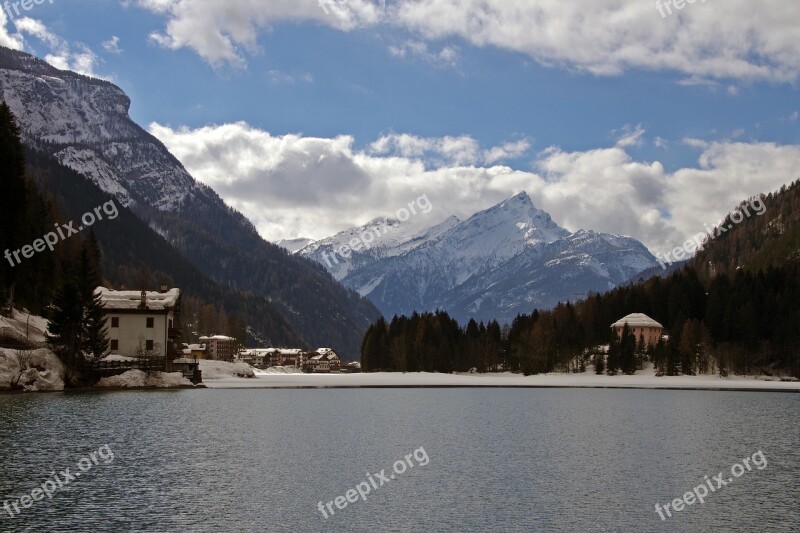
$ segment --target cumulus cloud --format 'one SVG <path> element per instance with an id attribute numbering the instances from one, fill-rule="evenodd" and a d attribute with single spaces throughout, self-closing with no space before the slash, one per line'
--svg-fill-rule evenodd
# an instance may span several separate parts
<path id="1" fill-rule="evenodd" d="M 4 10 L 0 8 L 0 46 L 4 46 L 16 50 L 22 50 L 24 45 L 24 38 L 18 33 L 10 34 L 7 25 L 9 21 L 8 16 Z"/>
<path id="2" fill-rule="evenodd" d="M 524 190 L 559 223 L 572 231 L 583 228 L 635 236 L 658 253 L 672 248 L 717 221 L 741 201 L 760 192 L 771 191 L 798 177 L 800 146 L 783 146 L 770 143 L 704 142 L 697 165 L 668 173 L 660 162 L 636 161 L 627 151 L 629 144 L 572 152 L 554 146 L 537 153 L 533 170 L 527 171 L 492 163 L 487 155 L 504 147 L 483 149 L 472 137 L 423 138 L 404 134 L 386 135 L 363 150 L 356 149 L 353 137 L 313 138 L 294 134 L 275 136 L 241 122 L 195 129 L 175 128 L 153 123 L 149 130 L 175 154 L 196 178 L 214 188 L 230 204 L 252 219 L 264 237 L 273 240 L 297 237 L 320 238 L 392 213 L 421 194 L 427 194 L 435 207 L 428 222 L 433 224 L 451 215 L 466 217 Z M 505 150 L 513 154 L 529 151 L 528 141 L 517 141 L 518 146 L 505 145 Z"/>
<path id="3" fill-rule="evenodd" d="M 139 0 L 137 4 L 151 11 L 165 16 L 168 20 L 164 31 L 151 33 L 151 40 L 163 47 L 171 49 L 191 48 L 215 67 L 228 66 L 243 69 L 246 65 L 245 54 L 259 53 L 258 34 L 260 30 L 269 29 L 275 21 L 313 21 L 344 31 L 376 24 L 384 10 L 381 4 L 365 0 L 323 0 L 324 10 L 319 0 L 272 0 L 268 2 L 256 2 L 252 0 L 232 0 L 221 2 L 202 0 Z"/>
<path id="4" fill-rule="evenodd" d="M 525 139 L 517 141 L 509 142 L 499 146 L 488 149 L 483 152 L 483 162 L 490 165 L 502 161 L 519 158 L 523 156 L 530 150 L 531 146 L 530 140 Z"/>
<path id="5" fill-rule="evenodd" d="M 373 155 L 388 156 L 393 156 L 424 161 L 429 166 L 463 166 L 467 165 L 492 164 L 502 161 L 521 157 L 527 153 L 531 147 L 530 142 L 526 139 L 506 143 L 499 146 L 483 149 L 475 139 L 466 135 L 456 137 L 452 136 L 437 138 L 425 138 L 408 134 L 400 134 L 393 133 L 383 136 L 371 144 L 368 152 Z"/>
<path id="6" fill-rule="evenodd" d="M 258 51 L 258 32 L 282 21 L 308 21 L 346 31 L 386 24 L 397 27 L 417 36 L 409 43 L 426 43 L 455 37 L 477 47 L 490 46 L 528 55 L 540 64 L 581 70 L 598 75 L 616 75 L 630 69 L 668 70 L 680 73 L 688 84 L 713 84 L 720 79 L 795 82 L 800 75 L 800 3 L 783 0 L 761 0 L 756 7 L 752 0 L 729 0 L 717 3 L 694 3 L 672 16 L 662 18 L 653 2 L 632 2 L 628 0 L 537 0 L 398 0 L 383 7 L 381 2 L 365 0 L 322 0 L 324 10 L 318 0 L 275 0 L 268 2 L 241 0 L 214 2 L 206 0 L 138 0 L 139 5 L 167 18 L 164 30 L 151 35 L 156 42 L 171 49 L 191 48 L 213 65 L 245 66 L 247 53 Z M 442 55 L 418 45 L 405 44 L 393 48 L 394 55 Z"/>

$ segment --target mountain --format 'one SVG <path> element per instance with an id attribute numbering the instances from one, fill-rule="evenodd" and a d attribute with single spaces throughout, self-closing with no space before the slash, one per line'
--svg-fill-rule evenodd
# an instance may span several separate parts
<path id="1" fill-rule="evenodd" d="M 349 230 L 310 245 L 298 253 L 321 263 L 346 286 L 371 299 L 385 315 L 408 314 L 417 311 L 445 310 L 462 323 L 470 319 L 511 322 L 517 314 L 530 312 L 534 308 L 546 309 L 592 292 L 604 291 L 618 286 L 638 273 L 656 265 L 656 261 L 644 245 L 632 238 L 583 230 L 573 233 L 559 226 L 548 213 L 535 207 L 527 193 L 523 192 L 464 221 L 453 217 L 436 226 L 419 231 L 396 221 L 375 221 L 365 226 Z M 377 236 L 382 226 L 385 236 L 346 259 L 336 252 L 342 245 L 370 234 Z"/>
<path id="2" fill-rule="evenodd" d="M 329 238 L 314 242 L 299 251 L 299 255 L 311 258 L 321 264 L 339 280 L 345 279 L 349 273 L 362 269 L 382 259 L 399 256 L 427 243 L 435 241 L 438 237 L 460 222 L 457 217 L 452 217 L 437 225 L 422 231 L 407 222 L 403 223 L 394 219 L 378 218 L 360 227 L 348 229 Z M 355 239 L 365 244 L 345 257 L 336 251 L 344 246 L 348 246 Z"/>
<path id="3" fill-rule="evenodd" d="M 93 182 L 103 191 L 113 196 L 160 235 L 200 272 L 221 286 L 249 292 L 266 297 L 300 337 L 310 345 L 332 346 L 349 356 L 358 353 L 363 332 L 379 313 L 369 301 L 339 285 L 323 268 L 262 239 L 252 224 L 244 216 L 227 206 L 212 189 L 197 182 L 160 142 L 133 122 L 128 115 L 130 100 L 121 89 L 108 82 L 57 69 L 31 55 L 0 47 L 0 97 L 6 101 L 17 118 L 26 144 L 39 149 Z"/>
<path id="4" fill-rule="evenodd" d="M 220 307 L 229 313 L 235 313 L 246 317 L 251 340 L 258 337 L 275 346 L 295 346 L 303 344 L 303 340 L 294 332 L 288 322 L 265 297 L 219 285 L 200 272 L 160 235 L 127 208 L 118 205 L 116 218 L 95 223 L 92 228 L 100 244 L 104 277 L 117 286 L 140 287 L 140 269 L 146 269 L 153 284 L 167 283 L 171 286 L 179 286 L 184 294 L 183 326 L 187 326 L 190 318 L 185 311 L 191 297 Z M 109 201 L 109 195 L 100 190 L 94 183 L 41 152 L 29 149 L 26 154 L 27 174 L 33 178 L 40 191 L 55 205 L 65 220 L 79 220 L 82 215 Z M 184 329 L 184 341 L 188 342 L 190 332 Z"/>

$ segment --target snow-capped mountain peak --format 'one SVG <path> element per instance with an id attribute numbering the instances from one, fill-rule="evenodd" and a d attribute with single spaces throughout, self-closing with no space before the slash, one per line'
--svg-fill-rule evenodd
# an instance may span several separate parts
<path id="1" fill-rule="evenodd" d="M 511 320 L 519 312 L 529 312 L 536 307 L 545 308 L 573 298 L 576 292 L 608 290 L 655 264 L 655 260 L 643 245 L 631 238 L 582 230 L 573 234 L 558 225 L 547 212 L 536 207 L 527 192 L 522 192 L 462 221 L 454 216 L 426 230 L 414 232 L 390 224 L 394 232 L 366 249 L 331 262 L 331 254 L 338 247 L 372 230 L 375 223 L 345 231 L 304 248 L 299 253 L 319 261 L 346 286 L 368 297 L 388 316 L 415 311 L 445 309 L 461 320 L 471 318 Z"/>

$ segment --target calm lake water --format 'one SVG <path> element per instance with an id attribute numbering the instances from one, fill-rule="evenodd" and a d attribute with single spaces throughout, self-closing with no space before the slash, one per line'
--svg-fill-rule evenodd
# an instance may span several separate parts
<path id="1" fill-rule="evenodd" d="M 800 520 L 800 394 L 629 390 L 506 389 L 220 390 L 47 394 L 0 397 L 0 531 L 681 531 L 796 531 Z M 761 450 L 769 463 L 765 469 L 749 472 L 662 523 L 654 506 L 672 501 L 721 471 L 729 478 L 731 466 Z M 3 501 L 14 501 L 65 468 L 78 471 L 77 462 L 107 443 L 115 456 L 108 465 L 102 458 L 50 500 L 37 501 L 12 519 L 2 507 Z M 426 466 L 418 464 L 381 487 L 325 520 L 317 503 L 331 501 L 385 468 L 388 477 L 394 463 L 422 447 L 430 460 Z"/>

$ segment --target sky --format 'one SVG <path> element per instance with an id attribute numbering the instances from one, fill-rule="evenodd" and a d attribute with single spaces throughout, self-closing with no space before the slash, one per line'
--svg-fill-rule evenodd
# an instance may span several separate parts
<path id="1" fill-rule="evenodd" d="M 54 65 L 114 81 L 132 98 L 131 117 L 163 142 L 197 179 L 209 185 L 229 204 L 246 214 L 266 239 L 321 238 L 396 211 L 424 193 L 431 200 L 433 218 L 466 217 L 524 190 L 563 227 L 633 235 L 655 252 L 667 251 L 721 218 L 743 200 L 800 178 L 800 3 L 795 0 L 700 0 L 690 3 L 640 0 L 238 0 L 39 0 L 6 5 L 0 16 L 0 44 L 31 52 Z"/>

